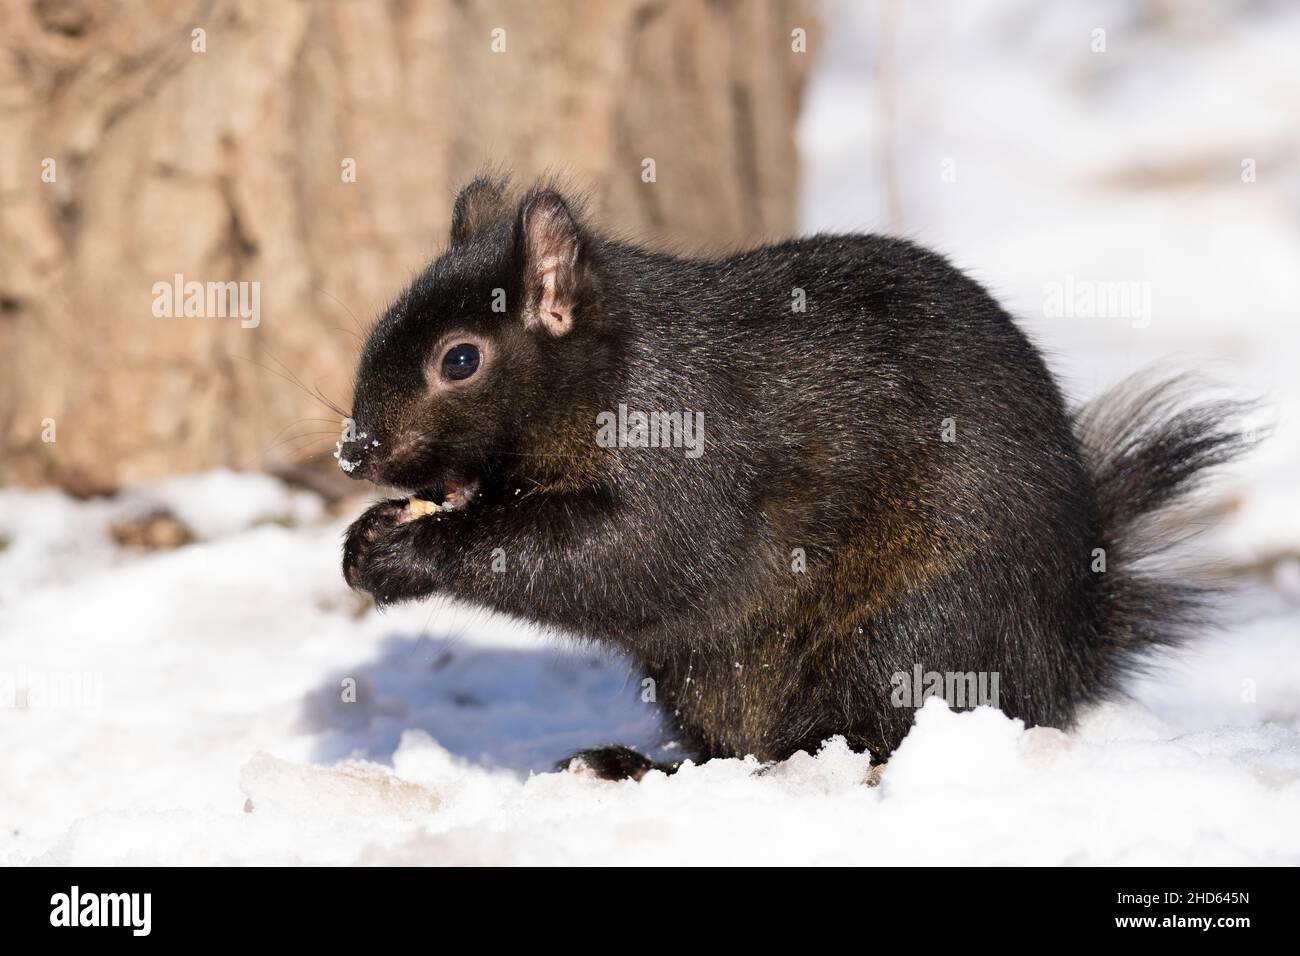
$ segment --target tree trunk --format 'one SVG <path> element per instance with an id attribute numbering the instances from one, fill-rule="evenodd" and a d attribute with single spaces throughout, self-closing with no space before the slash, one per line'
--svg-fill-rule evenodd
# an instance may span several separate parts
<path id="1" fill-rule="evenodd" d="M 345 410 L 359 337 L 384 304 L 443 243 L 456 189 L 483 168 L 511 169 L 517 181 L 552 172 L 585 191 L 598 221 L 626 235 L 696 249 L 730 248 L 792 231 L 797 167 L 792 133 L 809 57 L 792 49 L 792 30 L 813 26 L 803 2 L 406 2 L 216 0 L 169 4 L 63 0 L 3 0 L 4 35 L 0 45 L 0 477 L 7 482 L 53 481 L 90 488 L 211 466 L 270 468 L 332 451 L 341 416 L 307 392 L 316 389 Z M 178 275 L 186 282 L 255 282 L 259 317 L 184 317 L 183 302 L 159 303 Z"/>

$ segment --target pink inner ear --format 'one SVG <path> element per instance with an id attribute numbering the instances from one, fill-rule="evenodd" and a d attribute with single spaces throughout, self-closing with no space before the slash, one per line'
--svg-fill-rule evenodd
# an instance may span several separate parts
<path id="1" fill-rule="evenodd" d="M 559 271 L 562 266 L 561 260 L 555 256 L 550 256 L 543 259 L 538 263 L 535 275 L 538 282 L 534 309 L 531 322 L 543 324 L 551 334 L 561 334 L 566 331 L 569 319 L 568 303 L 563 300 L 559 291 Z"/>
<path id="2" fill-rule="evenodd" d="M 542 280 L 542 291 L 541 308 L 549 311 L 553 306 L 556 296 L 557 273 L 559 265 L 558 257 L 549 257 L 540 264 Z"/>
<path id="3" fill-rule="evenodd" d="M 556 195 L 540 197 L 527 211 L 525 228 L 528 239 L 528 275 L 525 280 L 533 291 L 529 298 L 533 305 L 530 321 L 543 324 L 555 336 L 568 332 L 573 310 L 572 294 L 577 284 L 574 272 L 577 267 L 578 249 L 577 227 L 564 204 Z"/>

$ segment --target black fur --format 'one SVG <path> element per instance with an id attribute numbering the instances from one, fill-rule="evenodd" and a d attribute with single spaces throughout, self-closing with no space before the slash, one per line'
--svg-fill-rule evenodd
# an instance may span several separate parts
<path id="1" fill-rule="evenodd" d="M 986 291 L 935 254 L 903 241 L 870 235 L 814 236 L 715 259 L 681 258 L 606 238 L 588 229 L 574 204 L 543 188 L 513 203 L 502 184 L 478 182 L 458 201 L 452 244 L 397 300 L 374 328 L 360 361 L 353 407 L 360 439 L 340 448 L 354 475 L 430 494 L 476 478 L 482 489 L 468 508 L 411 521 L 403 498 L 377 505 L 349 529 L 343 565 L 348 582 L 387 603 L 445 594 L 603 642 L 630 655 L 654 682 L 658 701 L 690 755 L 783 758 L 838 734 L 884 758 L 906 734 L 914 711 L 892 703 L 893 675 L 914 670 L 998 673 L 1001 709 L 1032 724 L 1067 727 L 1081 704 L 1113 694 L 1124 671 L 1144 649 L 1173 640 L 1195 607 L 1196 592 L 1142 569 L 1161 544 L 1144 533 L 1150 516 L 1183 498 L 1203 472 L 1240 448 L 1219 406 L 1178 406 L 1173 389 L 1128 390 L 1072 419 L 1039 354 Z M 596 415 L 632 410 L 704 413 L 704 451 L 599 447 Z M 449 341 L 482 341 L 491 354 L 478 375 L 454 388 L 437 384 L 435 370 Z M 596 760 L 612 773 L 644 762 Z M 1104 549 L 1106 571 L 1093 571 L 1097 548 Z"/>
<path id="2" fill-rule="evenodd" d="M 575 770 L 579 772 L 588 772 L 601 779 L 627 779 L 640 780 L 649 770 L 657 770 L 670 774 L 676 771 L 678 764 L 656 762 L 626 746 L 615 745 L 579 751 L 555 764 L 555 770 Z"/>

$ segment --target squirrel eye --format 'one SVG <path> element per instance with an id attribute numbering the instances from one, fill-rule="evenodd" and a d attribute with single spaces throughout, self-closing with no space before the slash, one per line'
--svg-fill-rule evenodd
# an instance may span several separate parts
<path id="1" fill-rule="evenodd" d="M 442 361 L 442 374 L 447 378 L 453 380 L 463 380 L 469 378 L 478 370 L 480 363 L 480 351 L 476 345 L 465 343 L 453 346 L 445 355 Z"/>

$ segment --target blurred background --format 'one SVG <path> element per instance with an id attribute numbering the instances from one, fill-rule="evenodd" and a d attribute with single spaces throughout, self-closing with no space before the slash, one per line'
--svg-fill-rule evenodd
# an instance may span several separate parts
<path id="1" fill-rule="evenodd" d="M 937 249 L 985 284 L 1041 347 L 1071 400 L 1081 402 L 1143 367 L 1201 371 L 1230 392 L 1263 400 L 1250 426 L 1271 437 L 1205 498 L 1203 555 L 1243 588 L 1221 609 L 1230 624 L 1132 686 L 1145 716 L 1107 725 L 1161 742 L 1224 725 L 1258 734 L 1203 746 L 1260 775 L 1300 774 L 1300 223 L 1300 6 L 1285 0 L 943 0 L 922 5 L 884 0 L 592 0 L 481 2 L 0 0 L 0 706 L 0 819 L 0 862 L 353 861 L 365 840 L 393 846 L 409 837 L 410 809 L 348 805 L 346 836 L 320 808 L 314 767 L 352 756 L 394 765 L 409 779 L 452 775 L 481 808 L 452 814 L 460 826 L 519 801 L 518 780 L 573 749 L 607 739 L 655 745 L 658 725 L 625 664 L 587 648 L 562 648 L 517 623 L 437 602 L 380 615 L 341 583 L 338 538 L 365 492 L 339 476 L 332 454 L 361 336 L 386 303 L 442 245 L 456 189 L 485 168 L 560 175 L 588 195 L 595 221 L 639 241 L 707 254 L 817 230 L 895 232 Z M 156 316 L 156 285 L 184 281 L 257 283 L 259 319 Z M 1092 833 L 1061 859 L 1111 860 Z M 1126 819 L 1156 829 L 1168 822 L 1125 807 Z M 1010 813 L 1007 847 L 1031 829 Z M 244 802 L 284 813 L 230 817 Z"/>
<path id="2" fill-rule="evenodd" d="M 797 195 L 796 119 L 812 55 L 792 51 L 791 30 L 814 29 L 811 9 L 798 2 L 428 2 L 375 4 L 356 0 L 195 0 L 179 3 L 120 3 L 107 0 L 4 0 L 4 57 L 0 64 L 0 185 L 4 198 L 0 293 L 4 477 L 11 482 L 54 482 L 79 493 L 108 490 L 130 480 L 219 466 L 276 470 L 290 466 L 337 439 L 340 417 L 309 394 L 313 389 L 346 408 L 359 333 L 443 244 L 456 191 L 485 168 L 511 170 L 522 181 L 553 172 L 588 194 L 603 225 L 643 239 L 717 250 L 794 232 Z M 259 283 L 261 319 L 255 328 L 211 318 L 160 318 L 153 315 L 154 283 L 184 280 Z M 323 417 L 335 437 L 314 443 L 300 421 Z M 42 421 L 58 423 L 57 442 L 42 441 Z M 654 182 L 642 181 L 645 160 L 654 161 Z"/>
<path id="3" fill-rule="evenodd" d="M 1270 0 L 1111 0 L 1083 5 L 1002 0 L 936 4 L 922 15 L 905 4 L 836 2 L 817 8 L 828 25 L 799 121 L 801 229 L 897 231 L 942 252 L 986 285 L 1044 351 L 1068 395 L 1079 403 L 1138 370 L 1197 371 L 1235 394 L 1261 398 L 1264 405 L 1251 426 L 1271 436 L 1222 490 L 1221 504 L 1234 512 L 1215 545 L 1247 565 L 1263 559 L 1290 576 L 1300 540 L 1300 378 L 1300 59 L 1291 54 L 1300 38 L 1300 7 Z M 1128 306 L 1089 308 L 1109 290 L 1132 295 Z"/>

